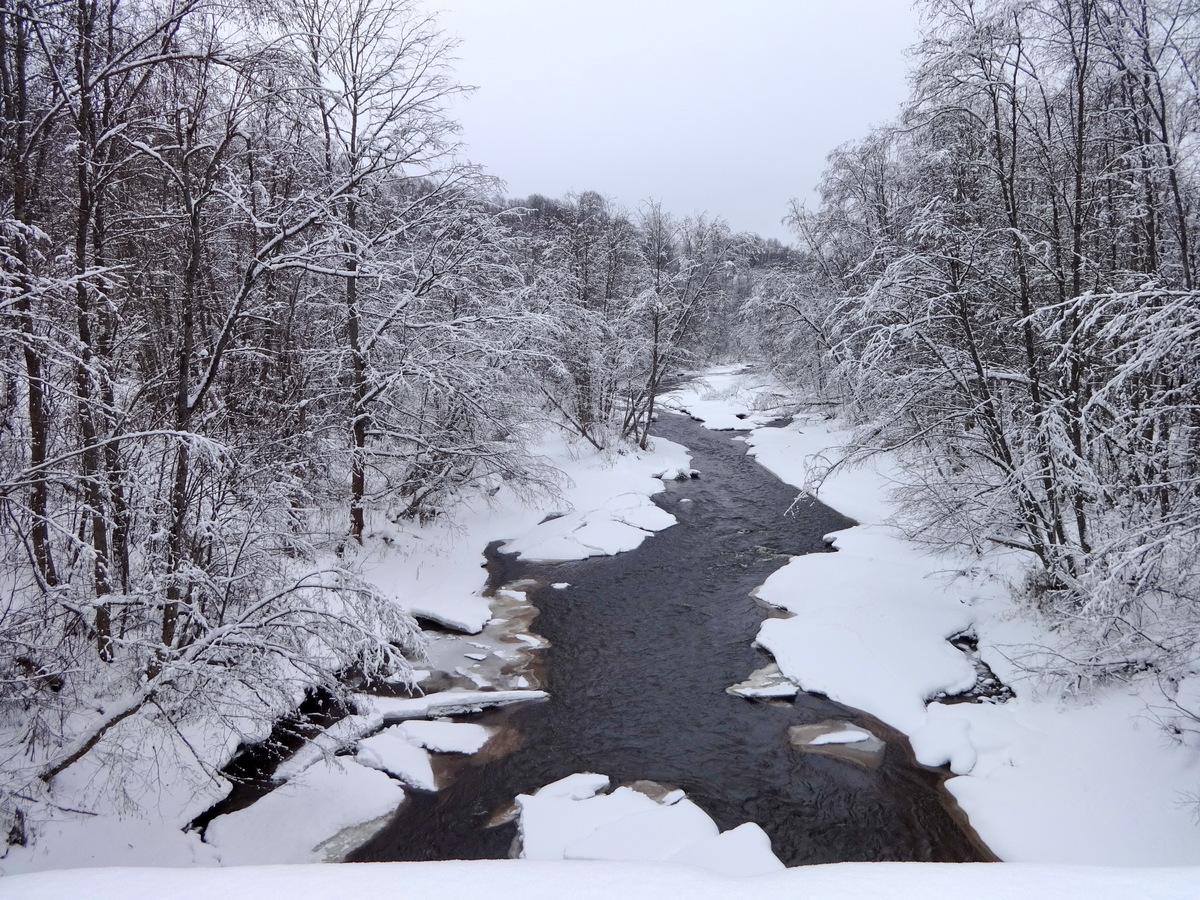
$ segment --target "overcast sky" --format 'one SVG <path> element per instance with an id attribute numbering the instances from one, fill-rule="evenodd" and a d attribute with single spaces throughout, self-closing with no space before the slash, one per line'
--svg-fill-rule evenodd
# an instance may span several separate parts
<path id="1" fill-rule="evenodd" d="M 906 0 L 426 0 L 447 32 L 460 38 L 456 68 L 461 82 L 479 87 L 473 96 L 455 106 L 469 157 L 506 181 L 509 197 L 538 192 L 555 198 L 571 191 L 598 190 L 631 209 L 652 196 L 677 215 L 703 212 L 722 215 L 734 229 L 791 240 L 781 223 L 790 197 L 811 198 L 827 153 L 840 143 L 863 135 L 870 125 L 893 118 L 906 93 L 904 49 L 916 41 L 917 15 Z"/>

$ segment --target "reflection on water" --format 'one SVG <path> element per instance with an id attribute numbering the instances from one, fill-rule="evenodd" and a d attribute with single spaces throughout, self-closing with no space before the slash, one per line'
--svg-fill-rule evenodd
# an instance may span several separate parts
<path id="1" fill-rule="evenodd" d="M 656 500 L 680 522 L 618 557 L 535 565 L 492 554 L 491 569 L 499 583 L 532 578 L 538 586 L 524 588 L 540 612 L 532 628 L 549 640 L 544 679 L 550 702 L 485 712 L 472 720 L 507 730 L 506 752 L 454 761 L 451 783 L 437 794 L 413 794 L 391 824 L 350 858 L 361 861 L 506 857 L 516 832 L 505 813 L 516 796 L 575 772 L 602 772 L 618 783 L 648 780 L 681 788 L 725 830 L 752 820 L 768 831 L 776 854 L 788 865 L 857 860 L 969 861 L 992 858 L 973 835 L 963 829 L 937 774 L 915 765 L 904 738 L 876 720 L 820 697 L 801 693 L 795 700 L 752 701 L 725 692 L 769 661 L 751 645 L 765 612 L 749 593 L 794 554 L 829 551 L 822 536 L 853 523 L 817 502 L 798 503 L 793 516 L 785 515 L 796 494 L 747 457 L 744 444 L 679 416 L 663 416 L 656 433 L 690 447 L 700 479 L 671 483 Z M 857 724 L 887 744 L 876 768 L 835 753 L 815 753 L 789 743 L 789 729 L 832 720 Z"/>

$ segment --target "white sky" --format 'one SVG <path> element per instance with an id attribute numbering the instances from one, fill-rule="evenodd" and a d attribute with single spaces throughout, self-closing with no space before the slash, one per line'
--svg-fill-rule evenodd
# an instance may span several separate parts
<path id="1" fill-rule="evenodd" d="M 781 223 L 790 197 L 812 198 L 827 153 L 842 142 L 864 135 L 869 126 L 893 118 L 906 94 L 904 49 L 915 42 L 918 16 L 906 0 L 424 0 L 438 15 L 444 31 L 461 39 L 456 67 L 460 81 L 479 87 L 472 97 L 457 104 L 452 113 L 462 124 L 467 157 L 506 181 L 509 197 L 537 193 L 557 198 L 571 191 L 597 190 L 633 210 L 646 198 L 659 198 L 677 216 L 699 212 L 723 216 L 733 228 L 791 240 Z"/>

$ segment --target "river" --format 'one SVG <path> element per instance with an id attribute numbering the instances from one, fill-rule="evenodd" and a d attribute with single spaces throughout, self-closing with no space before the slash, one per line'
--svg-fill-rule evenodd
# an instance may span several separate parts
<path id="1" fill-rule="evenodd" d="M 684 416 L 663 414 L 654 433 L 689 447 L 700 478 L 670 484 L 655 500 L 679 521 L 628 553 L 576 562 L 537 564 L 491 554 L 492 575 L 500 582 L 530 579 L 529 598 L 539 611 L 532 630 L 548 639 L 544 678 L 550 701 L 480 714 L 472 720 L 505 728 L 503 751 L 446 763 L 449 784 L 437 793 L 414 793 L 386 829 L 350 857 L 355 861 L 508 857 L 517 833 L 512 821 L 497 825 L 516 796 L 575 772 L 598 772 L 620 783 L 646 779 L 682 789 L 725 830 L 750 820 L 764 827 L 779 858 L 788 865 L 858 860 L 969 861 L 991 859 L 941 786 L 943 775 L 916 765 L 904 738 L 876 720 L 817 695 L 801 693 L 794 701 L 751 701 L 725 692 L 770 660 L 751 645 L 766 612 L 749 594 L 792 555 L 830 551 L 822 537 L 854 523 L 816 501 L 803 502 L 787 515 L 797 492 L 757 464 L 733 434 L 708 430 Z M 788 728 L 836 718 L 861 725 L 888 741 L 884 759 L 877 768 L 788 746 Z"/>

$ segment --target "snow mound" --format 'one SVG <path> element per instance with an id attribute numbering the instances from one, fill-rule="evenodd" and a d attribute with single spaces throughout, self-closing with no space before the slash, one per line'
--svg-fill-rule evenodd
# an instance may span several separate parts
<path id="1" fill-rule="evenodd" d="M 467 754 L 475 753 L 482 748 L 490 738 L 492 733 L 490 729 L 484 726 L 466 723 L 425 721 L 408 721 L 398 726 L 398 731 L 410 742 L 433 752 Z"/>
<path id="2" fill-rule="evenodd" d="M 319 848 L 343 831 L 391 815 L 404 800 L 405 793 L 398 783 L 381 772 L 338 759 L 319 761 L 247 808 L 217 817 L 206 828 L 205 841 L 215 848 L 224 866 L 326 862 Z"/>
<path id="3" fill-rule="evenodd" d="M 335 897 L 519 900 L 546 900 L 569 897 L 573 900 L 661 900 L 666 897 L 711 900 L 752 897 L 756 900 L 802 900 L 806 898 L 842 898 L 850 900 L 1122 900 L 1151 897 L 1155 900 L 1194 900 L 1200 871 L 1194 868 L 1148 869 L 1052 866 L 895 863 L 851 863 L 805 866 L 768 872 L 740 885 L 703 867 L 657 863 L 540 862 L 505 860 L 358 864 L 350 866 L 280 866 L 195 869 L 184 873 L 172 868 L 67 870 L 15 876 L 4 880 L 5 900 L 57 900 L 68 897 L 108 900 L 160 897 L 176 900 L 210 900 L 214 898 L 285 897 L 291 900 L 328 900 Z"/>
<path id="4" fill-rule="evenodd" d="M 540 524 L 504 545 L 504 552 L 515 553 L 533 561 L 562 561 L 583 559 L 593 556 L 612 555 L 634 549 L 653 532 L 661 530 L 677 522 L 675 517 L 654 505 L 647 495 L 640 493 L 624 493 L 605 500 L 596 508 L 562 515 Z"/>
<path id="5" fill-rule="evenodd" d="M 747 823 L 722 835 L 712 819 L 678 790 L 669 791 L 657 784 L 638 782 L 639 791 L 625 785 L 605 794 L 610 781 L 606 776 L 583 772 L 557 781 L 530 795 L 519 795 L 517 801 L 523 859 L 545 860 L 673 861 L 732 876 L 760 875 L 778 871 L 784 867 L 771 851 L 768 837 L 757 825 Z"/>
<path id="6" fill-rule="evenodd" d="M 608 776 L 591 773 L 578 773 L 566 777 L 543 787 L 536 791 L 534 796 L 540 798 L 564 798 L 574 800 L 583 800 L 593 797 L 609 788 L 610 780 Z"/>
<path id="7" fill-rule="evenodd" d="M 577 799 L 567 796 L 518 795 L 516 799 L 519 812 L 519 828 L 522 845 L 521 857 L 526 859 L 553 860 L 564 860 L 567 847 L 584 838 L 602 826 L 625 817 L 646 811 L 656 806 L 655 802 L 645 795 L 622 786 L 611 793 Z"/>
<path id="8" fill-rule="evenodd" d="M 470 634 L 479 634 L 491 617 L 491 608 L 488 600 L 475 592 L 465 592 L 459 593 L 432 593 L 409 602 L 408 611 L 413 615 L 455 630 Z"/>
<path id="9" fill-rule="evenodd" d="M 644 812 L 627 816 L 597 828 L 585 837 L 568 845 L 564 852 L 564 858 L 623 861 L 663 860 L 684 850 L 692 845 L 718 836 L 719 830 L 711 818 L 692 802 L 685 799 L 668 806 L 661 806 L 656 803 Z"/>
<path id="10" fill-rule="evenodd" d="M 765 620 L 756 640 L 773 655 L 783 673 L 807 691 L 822 693 L 841 703 L 867 712 L 910 735 L 925 724 L 925 700 L 941 692 L 952 694 L 972 688 L 977 676 L 971 661 L 945 639 L 972 625 L 972 611 L 955 596 L 942 590 L 933 575 L 940 563 L 913 554 L 911 545 L 880 527 L 859 527 L 836 533 L 837 552 L 795 557 L 755 591 L 760 600 L 794 613 L 793 618 Z"/>
<path id="11" fill-rule="evenodd" d="M 668 858 L 669 862 L 681 863 L 730 877 L 747 877 L 763 875 L 784 870 L 784 865 L 772 852 L 769 837 L 758 824 L 748 822 L 711 838 L 692 844 Z"/>
<path id="12" fill-rule="evenodd" d="M 393 726 L 369 738 L 359 741 L 355 759 L 359 764 L 388 773 L 417 790 L 434 791 L 438 789 L 428 752 L 410 741 L 402 726 Z"/>

